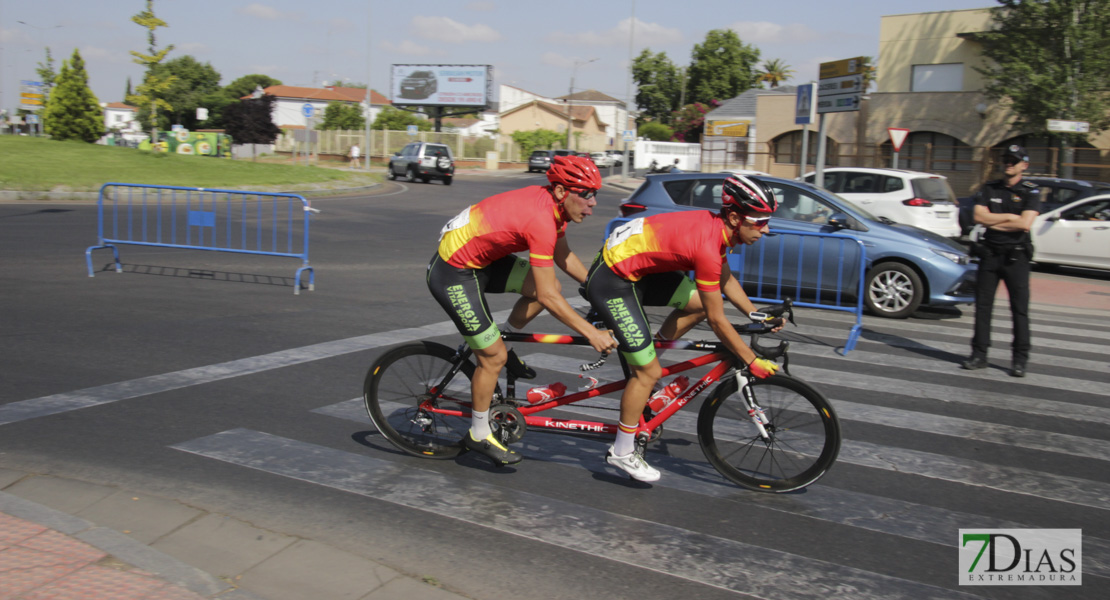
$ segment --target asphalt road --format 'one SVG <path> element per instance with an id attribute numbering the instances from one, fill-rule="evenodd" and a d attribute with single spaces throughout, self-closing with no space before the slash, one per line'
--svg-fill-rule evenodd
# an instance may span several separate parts
<path id="1" fill-rule="evenodd" d="M 494 470 L 473 456 L 437 462 L 401 455 L 373 430 L 359 403 L 366 367 L 395 343 L 426 338 L 456 345 L 445 315 L 426 291 L 423 273 L 441 225 L 467 205 L 492 193 L 543 181 L 541 175 L 503 177 L 459 176 L 455 184 L 387 184 L 373 196 L 316 200 L 311 247 L 317 290 L 292 295 L 293 259 L 122 246 L 123 274 L 105 270 L 86 276 L 83 250 L 95 243 L 95 207 L 69 204 L 0 204 L 1 294 L 0 299 L 0 466 L 147 491 L 281 532 L 307 538 L 433 578 L 450 589 L 475 599 L 640 598 L 1097 598 L 1110 576 L 1110 363 L 1110 296 L 1088 308 L 1036 303 L 1033 312 L 1034 354 L 1025 380 L 1006 376 L 1008 331 L 1004 310 L 998 313 L 995 368 L 973 373 L 957 369 L 972 332 L 969 308 L 922 312 L 905 322 L 868 318 L 858 346 L 845 357 L 837 353 L 851 324 L 846 316 L 813 310 L 799 312 L 799 327 L 792 329 L 794 374 L 820 387 L 838 408 L 846 438 L 838 463 L 826 477 L 803 493 L 774 496 L 748 492 L 726 483 L 702 458 L 691 419 L 668 428 L 648 456 L 665 474 L 654 487 L 631 483 L 603 463 L 604 442 L 530 432 L 521 444 L 527 458 L 519 467 Z M 958 585 L 958 530 L 979 528 L 1082 528 L 1083 587 L 971 587 Z M 588 261 L 621 195 L 609 189 L 600 195 L 597 215 L 569 229 L 568 241 Z M 572 351 L 522 347 L 518 351 L 549 380 L 570 381 L 557 356 L 583 356 Z M 1106 285 L 1106 278 L 1051 275 L 1062 284 Z M 535 330 L 564 331 L 552 318 L 540 317 Z M 491 297 L 493 311 L 508 309 L 512 298 Z M 98 269 L 110 264 L 108 252 L 93 254 Z M 617 406 L 612 398 L 593 405 L 606 410 Z"/>

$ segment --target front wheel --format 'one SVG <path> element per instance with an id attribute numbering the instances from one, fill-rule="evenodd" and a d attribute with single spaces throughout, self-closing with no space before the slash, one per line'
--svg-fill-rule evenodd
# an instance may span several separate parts
<path id="1" fill-rule="evenodd" d="M 839 451 L 841 437 L 838 419 L 827 399 L 819 392 L 804 382 L 784 375 L 778 375 L 765 379 L 757 379 L 749 385 L 757 403 L 770 423 L 764 426 L 768 437 L 763 437 L 749 415 L 748 408 L 734 377 L 722 382 L 703 405 L 698 416 L 698 439 L 706 458 L 724 477 L 741 486 L 756 491 L 781 493 L 796 490 L 812 484 L 825 474 L 835 461 Z"/>
<path id="2" fill-rule="evenodd" d="M 397 347 L 383 354 L 370 368 L 364 381 L 364 404 L 371 420 L 384 437 L 401 450 L 417 456 L 441 459 L 454 458 L 462 450 L 458 441 L 469 431 L 471 419 L 470 382 L 475 366 L 468 360 L 462 362 L 459 370 L 443 389 L 436 389 L 456 364 L 456 351 L 446 346 L 431 342 L 416 342 Z"/>
<path id="3" fill-rule="evenodd" d="M 901 263 L 887 262 L 872 267 L 867 273 L 865 279 L 864 302 L 869 311 L 877 316 L 889 318 L 906 318 L 913 314 L 922 302 L 925 293 L 923 282 L 914 269 Z"/>

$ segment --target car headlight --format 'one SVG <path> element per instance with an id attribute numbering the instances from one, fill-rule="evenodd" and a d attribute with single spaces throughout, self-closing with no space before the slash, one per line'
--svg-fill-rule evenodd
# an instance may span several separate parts
<path id="1" fill-rule="evenodd" d="M 933 252 L 953 262 L 962 265 L 970 264 L 970 255 L 952 250 L 934 248 L 930 248 Z"/>

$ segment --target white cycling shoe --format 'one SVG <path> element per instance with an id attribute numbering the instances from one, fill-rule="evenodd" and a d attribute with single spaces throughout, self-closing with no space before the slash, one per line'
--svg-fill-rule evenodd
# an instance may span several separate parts
<path id="1" fill-rule="evenodd" d="M 624 456 L 617 456 L 613 453 L 613 449 L 611 446 L 607 451 L 606 462 L 623 470 L 629 474 L 633 479 L 644 482 L 651 482 L 658 481 L 661 476 L 660 472 L 648 464 L 641 454 L 634 451 Z"/>

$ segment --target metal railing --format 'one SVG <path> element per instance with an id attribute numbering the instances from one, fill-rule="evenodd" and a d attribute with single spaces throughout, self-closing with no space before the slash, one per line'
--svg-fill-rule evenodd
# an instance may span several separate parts
<path id="1" fill-rule="evenodd" d="M 98 200 L 98 244 L 85 249 L 89 276 L 94 277 L 92 250 L 108 248 L 113 251 L 116 272 L 123 272 L 117 245 L 123 244 L 297 258 L 302 260 L 302 266 L 295 272 L 294 293 L 300 294 L 302 273 L 308 271 L 308 290 L 314 290 L 314 268 L 308 264 L 310 214 L 317 212 L 304 197 L 295 194 L 258 192 L 120 183 L 106 183 L 101 188 Z"/>

